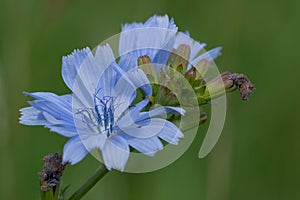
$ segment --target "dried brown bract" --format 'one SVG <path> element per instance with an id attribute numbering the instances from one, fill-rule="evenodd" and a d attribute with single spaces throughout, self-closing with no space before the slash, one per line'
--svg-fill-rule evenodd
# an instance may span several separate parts
<path id="1" fill-rule="evenodd" d="M 242 100 L 248 100 L 248 97 L 251 95 L 255 88 L 254 89 L 254 84 L 252 84 L 248 77 L 243 74 L 238 74 L 234 73 L 236 74 L 232 74 L 232 76 L 231 80 L 233 80 L 234 84 L 235 85 L 239 87 L 239 89 L 241 96 Z"/>
<path id="2" fill-rule="evenodd" d="M 56 154 L 50 154 L 44 157 L 43 160 L 44 163 L 43 170 L 38 174 L 40 178 L 40 182 L 41 190 L 43 191 L 47 191 L 51 189 L 53 189 L 54 192 L 58 183 L 59 185 L 60 179 L 64 170 L 65 166 L 66 165 L 62 164 L 62 155 L 58 153 L 54 153 Z"/>

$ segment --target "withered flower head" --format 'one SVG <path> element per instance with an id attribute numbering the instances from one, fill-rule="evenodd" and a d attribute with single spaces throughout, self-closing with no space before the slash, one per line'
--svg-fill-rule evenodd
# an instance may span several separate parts
<path id="1" fill-rule="evenodd" d="M 66 165 L 62 164 L 62 155 L 58 153 L 54 153 L 56 154 L 50 154 L 44 157 L 43 159 L 44 163 L 43 170 L 38 174 L 40 178 L 40 182 L 41 190 L 43 191 L 47 191 L 51 189 L 53 189 L 54 192 L 58 183 L 59 185 L 60 179 L 64 170 L 65 166 Z"/>

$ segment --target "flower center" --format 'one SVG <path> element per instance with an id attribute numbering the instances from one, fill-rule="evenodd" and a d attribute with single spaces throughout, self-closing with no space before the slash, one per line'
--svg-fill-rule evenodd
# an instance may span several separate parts
<path id="1" fill-rule="evenodd" d="M 114 120 L 114 98 L 109 96 L 104 96 L 101 98 L 97 97 L 97 95 L 95 95 L 94 98 L 94 108 L 98 125 L 98 127 L 102 133 L 107 132 L 107 136 L 108 138 L 111 134 L 113 130 Z"/>
<path id="2" fill-rule="evenodd" d="M 91 131 L 106 135 L 108 137 L 113 133 L 113 129 L 115 122 L 114 111 L 115 111 L 114 107 L 114 103 L 115 97 L 105 96 L 98 97 L 96 93 L 94 96 L 94 109 L 90 108 L 78 109 L 78 110 L 75 114 L 81 115 L 80 116 L 82 120 L 82 121 Z"/>

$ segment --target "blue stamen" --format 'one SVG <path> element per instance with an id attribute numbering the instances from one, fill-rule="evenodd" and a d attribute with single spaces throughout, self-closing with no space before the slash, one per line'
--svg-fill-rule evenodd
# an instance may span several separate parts
<path id="1" fill-rule="evenodd" d="M 96 121 L 98 122 L 97 125 L 102 131 L 101 132 L 108 130 L 107 131 L 107 136 L 109 137 L 113 130 L 113 126 L 115 121 L 114 116 L 114 98 L 109 96 L 101 96 L 99 97 L 98 95 L 101 90 L 101 87 L 96 93 L 95 91 L 94 100 L 94 104 Z"/>

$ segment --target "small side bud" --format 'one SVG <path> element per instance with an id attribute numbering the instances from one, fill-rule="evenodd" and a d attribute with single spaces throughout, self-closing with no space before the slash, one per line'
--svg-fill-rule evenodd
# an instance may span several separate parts
<path id="1" fill-rule="evenodd" d="M 154 66 L 151 61 L 149 57 L 146 55 L 142 56 L 141 55 L 138 59 L 138 64 L 140 69 L 142 69 L 147 76 L 149 78 L 150 82 L 154 82 L 156 83 L 158 79 L 157 78 L 156 72 Z"/>
<path id="2" fill-rule="evenodd" d="M 170 66 L 180 72 L 183 73 L 185 72 L 189 63 L 190 53 L 191 50 L 189 45 L 183 44 L 176 49 L 173 49 L 173 50 L 169 58 L 168 62 L 168 66 Z"/>
<path id="3" fill-rule="evenodd" d="M 197 70 L 197 76 L 196 78 L 198 79 L 202 77 L 204 77 L 207 72 L 209 67 L 211 64 L 212 63 L 206 60 L 201 60 L 195 67 Z"/>

